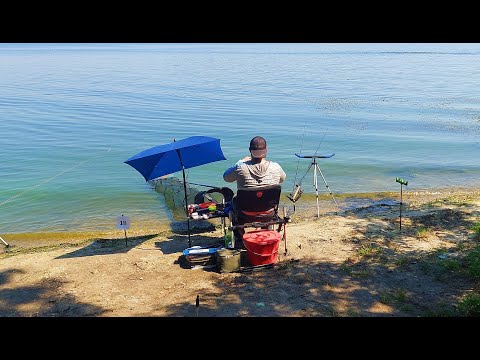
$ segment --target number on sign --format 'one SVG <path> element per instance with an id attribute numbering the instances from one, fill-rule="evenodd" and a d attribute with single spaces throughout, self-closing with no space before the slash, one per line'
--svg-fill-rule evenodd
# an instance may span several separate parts
<path id="1" fill-rule="evenodd" d="M 122 215 L 122 216 L 117 217 L 117 228 L 120 229 L 129 229 L 130 227 L 130 218 L 126 216 Z"/>

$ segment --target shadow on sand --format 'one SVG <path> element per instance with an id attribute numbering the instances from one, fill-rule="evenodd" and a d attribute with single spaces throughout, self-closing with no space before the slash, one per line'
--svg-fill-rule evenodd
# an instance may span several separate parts
<path id="1" fill-rule="evenodd" d="M 57 259 L 102 255 L 114 254 L 121 253 L 125 253 L 134 247 L 139 245 L 146 241 L 156 237 L 159 234 L 151 234 L 140 236 L 127 238 L 127 240 L 115 238 L 117 239 L 100 238 L 92 239 L 92 242 L 86 246 L 82 248 L 66 254 L 60 256 L 55 259 Z"/>
<path id="2" fill-rule="evenodd" d="M 354 256 L 340 263 L 328 262 L 306 257 L 295 263 L 290 256 L 279 256 L 279 262 L 275 267 L 256 272 L 224 274 L 218 276 L 211 287 L 200 287 L 195 291 L 199 298 L 199 308 L 195 306 L 194 292 L 191 301 L 179 303 L 169 306 L 167 316 L 246 317 L 279 317 L 287 315 L 293 317 L 328 317 L 332 316 L 367 317 L 459 316 L 457 305 L 462 296 L 470 291 L 478 282 L 465 271 L 465 264 L 461 259 L 463 248 L 457 239 L 446 237 L 444 241 L 451 241 L 451 248 L 421 249 L 409 246 L 406 236 L 416 236 L 419 227 L 427 227 L 441 233 L 466 234 L 475 223 L 471 218 L 480 214 L 468 208 L 450 209 L 419 209 L 410 215 L 406 215 L 402 233 L 398 233 L 398 206 L 389 203 L 353 211 L 346 211 L 342 216 L 365 219 L 366 213 L 375 214 L 367 225 L 354 227 L 352 239 L 344 239 L 353 243 L 356 250 Z M 183 238 L 178 239 L 174 237 L 172 241 L 185 242 Z M 465 236 L 460 242 L 472 241 Z"/>
<path id="3" fill-rule="evenodd" d="M 35 285 L 17 287 L 15 277 L 22 276 L 25 272 L 18 269 L 10 269 L 0 272 L 0 311 L 0 317 L 17 317 L 28 316 L 51 317 L 66 317 L 70 316 L 81 317 L 92 317 L 101 316 L 106 311 L 97 306 L 86 303 L 78 302 L 74 296 L 70 294 L 63 294 L 60 290 L 65 281 L 55 278 L 51 278 L 45 279 Z"/>

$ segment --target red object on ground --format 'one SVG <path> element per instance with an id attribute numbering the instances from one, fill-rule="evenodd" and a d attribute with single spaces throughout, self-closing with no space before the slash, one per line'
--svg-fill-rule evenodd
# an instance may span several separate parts
<path id="1" fill-rule="evenodd" d="M 279 243 L 281 238 L 280 233 L 276 231 L 266 230 L 257 230 L 248 232 L 243 235 L 243 241 L 247 252 L 247 256 L 252 266 L 269 264 L 274 263 L 277 261 Z"/>

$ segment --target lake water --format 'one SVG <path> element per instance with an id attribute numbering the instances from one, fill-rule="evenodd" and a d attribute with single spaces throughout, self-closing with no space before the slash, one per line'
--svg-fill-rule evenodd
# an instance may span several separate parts
<path id="1" fill-rule="evenodd" d="M 270 159 L 279 162 L 288 175 L 283 190 L 288 193 L 303 178 L 302 187 L 305 192 L 313 192 L 313 171 L 306 172 L 311 161 L 295 157 L 295 153 L 325 155 L 336 153 L 332 158 L 319 160 L 321 171 L 333 193 L 375 192 L 399 190 L 396 176 L 409 181 L 406 190 L 480 186 L 480 44 L 242 44 L 66 44 L 0 44 L 0 234 L 43 231 L 82 231 L 115 229 L 117 215 L 125 214 L 131 218 L 132 226 L 171 220 L 172 216 L 161 195 L 155 192 L 133 168 L 123 162 L 131 156 L 147 148 L 195 135 L 218 137 L 227 160 L 204 165 L 187 170 L 188 181 L 213 186 L 236 186 L 224 182 L 222 176 L 224 169 L 248 154 L 248 142 L 254 135 L 267 138 Z M 325 181 L 319 176 L 319 192 L 326 193 Z"/>

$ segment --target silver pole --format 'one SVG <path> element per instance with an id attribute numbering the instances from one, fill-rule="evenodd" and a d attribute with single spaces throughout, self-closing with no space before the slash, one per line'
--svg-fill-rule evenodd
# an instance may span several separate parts
<path id="1" fill-rule="evenodd" d="M 6 247 L 9 247 L 10 246 L 4 239 L 0 237 L 0 240 L 4 243 Z"/>
<path id="2" fill-rule="evenodd" d="M 328 185 L 324 177 L 322 172 L 321 172 L 320 168 L 317 163 L 316 166 L 318 167 L 318 171 L 319 171 L 329 192 L 337 207 L 339 208 L 339 206 Z"/>
<path id="3" fill-rule="evenodd" d="M 314 169 L 313 179 L 313 183 L 315 188 L 316 200 L 317 214 L 317 218 L 319 218 L 319 205 L 318 190 L 317 171 L 317 167 L 316 160 L 314 157 L 313 161 Z"/>

